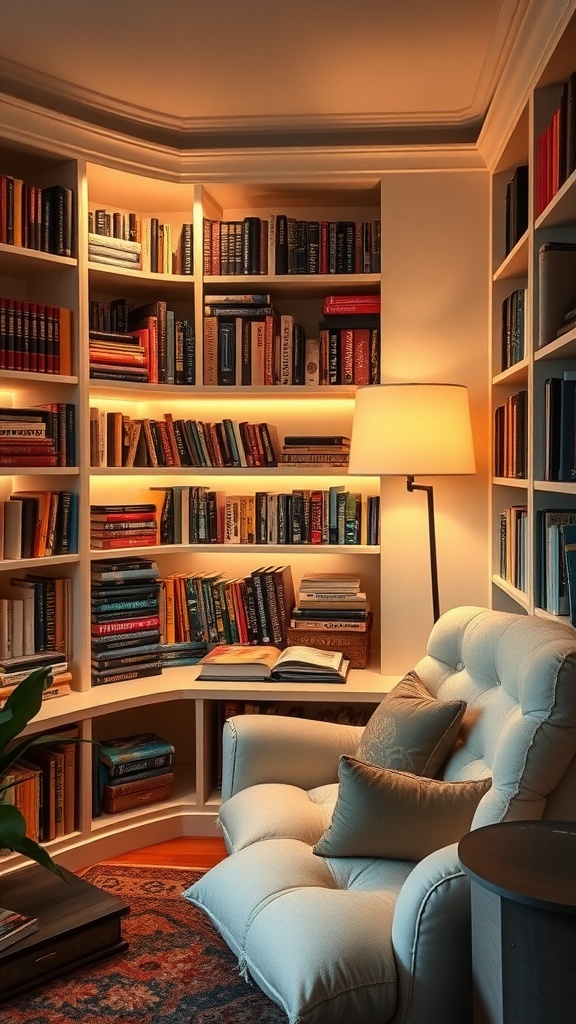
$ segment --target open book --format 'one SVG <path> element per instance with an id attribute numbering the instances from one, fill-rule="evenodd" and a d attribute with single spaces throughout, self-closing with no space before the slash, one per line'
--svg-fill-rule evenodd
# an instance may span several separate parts
<path id="1" fill-rule="evenodd" d="M 218 645 L 200 660 L 199 680 L 224 681 L 258 681 L 262 680 L 283 681 L 345 682 L 350 661 L 341 653 L 312 647 L 290 646 L 283 651 L 271 645 L 250 646 L 234 645 Z"/>

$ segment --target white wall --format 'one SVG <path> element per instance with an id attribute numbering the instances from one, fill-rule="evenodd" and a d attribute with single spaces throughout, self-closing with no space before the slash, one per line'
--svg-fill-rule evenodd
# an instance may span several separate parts
<path id="1" fill-rule="evenodd" d="M 386 173 L 382 189 L 382 237 L 383 381 L 433 381 L 464 384 L 469 388 L 477 464 L 476 477 L 422 479 L 417 482 L 434 483 L 441 612 L 460 604 L 487 604 L 489 599 L 488 566 L 488 475 L 490 463 L 488 444 L 488 265 L 489 177 L 484 171 Z M 382 635 L 384 672 L 396 673 L 408 670 L 423 653 L 432 622 L 426 494 L 407 492 L 404 479 L 391 478 L 383 480 L 382 525 Z"/>

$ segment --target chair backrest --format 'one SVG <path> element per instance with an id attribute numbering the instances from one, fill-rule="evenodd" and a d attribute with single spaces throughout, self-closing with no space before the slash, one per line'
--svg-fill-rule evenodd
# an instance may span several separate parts
<path id="1" fill-rule="evenodd" d="M 576 631 L 569 625 L 541 617 L 505 613 L 471 606 L 456 608 L 442 615 L 431 631 L 426 655 L 414 668 L 431 693 L 441 699 L 462 698 L 468 702 L 460 737 L 443 771 L 444 779 L 455 780 L 491 776 L 494 783 L 477 808 L 472 828 L 504 820 L 552 818 L 576 821 Z"/>

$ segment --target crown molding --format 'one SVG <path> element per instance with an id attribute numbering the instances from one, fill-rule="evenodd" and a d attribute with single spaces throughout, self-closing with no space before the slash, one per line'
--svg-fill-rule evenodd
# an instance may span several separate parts
<path id="1" fill-rule="evenodd" d="M 576 0 L 547 0 L 532 5 L 532 16 L 523 21 L 516 37 L 510 57 L 504 69 L 483 125 L 478 137 L 478 149 L 487 167 L 491 169 L 495 167 L 513 128 L 527 103 L 532 89 L 565 27 L 576 8 Z"/>
<path id="2" fill-rule="evenodd" d="M 320 179 L 328 174 L 341 180 L 352 176 L 356 179 L 374 177 L 393 171 L 485 169 L 474 143 L 437 143 L 432 136 L 427 144 L 411 142 L 408 132 L 398 132 L 395 140 L 373 145 L 359 144 L 340 147 L 317 140 L 316 145 L 303 148 L 299 145 L 251 145 L 245 138 L 242 144 L 216 148 L 175 148 L 92 125 L 50 109 L 46 109 L 8 95 L 0 96 L 0 129 L 5 139 L 26 147 L 58 154 L 63 158 L 78 159 L 96 163 L 104 162 L 115 168 L 175 182 L 231 181 L 236 174 L 247 180 L 269 176 L 281 181 L 304 176 L 309 180 Z"/>

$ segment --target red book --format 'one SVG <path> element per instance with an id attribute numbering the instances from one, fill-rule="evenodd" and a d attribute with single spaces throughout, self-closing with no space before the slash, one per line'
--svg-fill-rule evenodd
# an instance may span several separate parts
<path id="1" fill-rule="evenodd" d="M 157 629 L 160 625 L 160 619 L 157 615 L 144 618 L 117 621 L 106 623 L 92 623 L 91 628 L 92 635 L 97 636 L 127 632 L 144 631 L 144 630 Z"/>
<path id="2" fill-rule="evenodd" d="M 366 303 L 351 301 L 346 304 L 341 304 L 329 302 L 325 302 L 323 309 L 323 315 L 332 315 L 336 314 L 343 315 L 374 314 L 379 314 L 381 310 L 380 300 L 375 300 L 371 303 Z"/>
<path id="3" fill-rule="evenodd" d="M 101 538 L 91 537 L 91 544 L 92 548 L 103 549 L 116 549 L 136 547 L 145 547 L 157 544 L 157 537 L 156 532 L 135 536 L 124 536 L 117 538 L 108 538 L 110 537 Z"/>
<path id="4" fill-rule="evenodd" d="M 42 455 L 22 456 L 8 455 L 0 454 L 0 465 L 13 466 L 58 466 L 58 458 L 54 455 Z"/>
<path id="5" fill-rule="evenodd" d="M 345 295 L 329 295 L 324 298 L 324 303 L 334 305 L 339 307 L 348 305 L 352 303 L 356 304 L 367 305 L 380 304 L 380 296 L 373 294 L 361 294 L 355 295 L 347 294 Z"/>
<path id="6" fill-rule="evenodd" d="M 321 491 L 312 491 L 310 497 L 310 542 L 313 544 L 322 544 L 322 539 L 323 497 Z"/>

